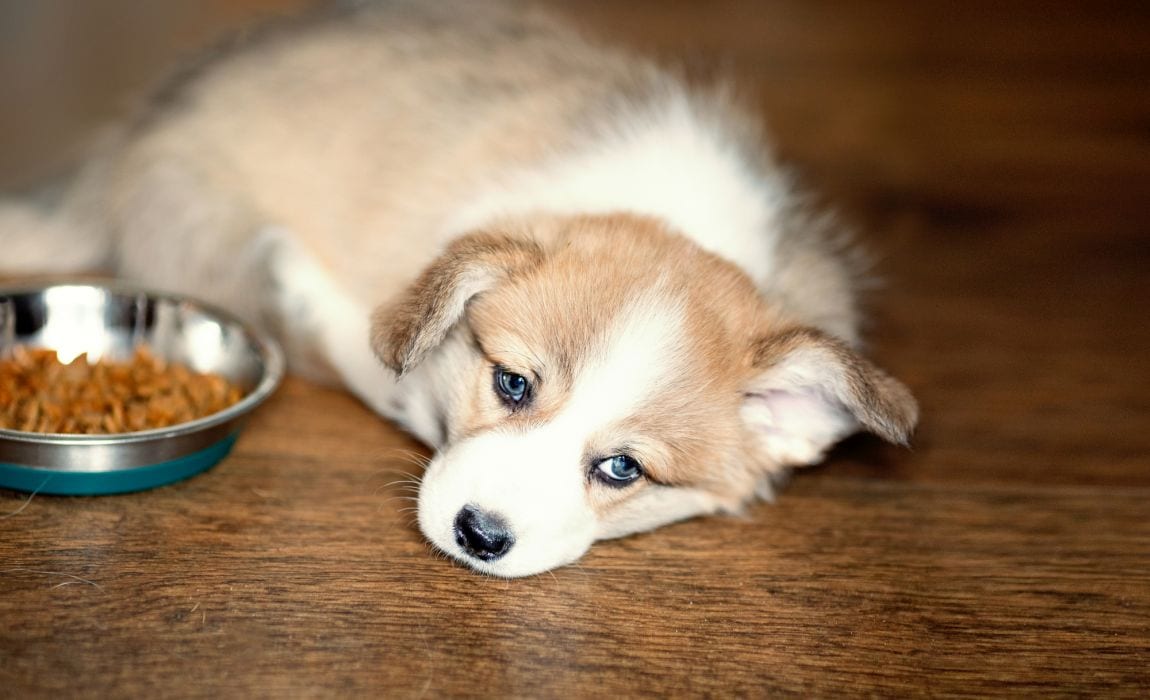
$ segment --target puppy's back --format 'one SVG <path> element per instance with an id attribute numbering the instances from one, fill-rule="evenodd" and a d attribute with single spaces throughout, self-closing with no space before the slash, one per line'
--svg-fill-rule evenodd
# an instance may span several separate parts
<path id="1" fill-rule="evenodd" d="M 177 169 L 212 193 L 230 193 L 251 216 L 286 227 L 363 295 L 379 295 L 370 281 L 417 272 L 445 242 L 434 237 L 452 208 L 489 183 L 493 175 L 558 154 L 592 131 L 594 121 L 613 110 L 611 105 L 657 91 L 667 78 L 648 63 L 588 43 L 548 15 L 502 3 L 439 3 L 389 2 L 350 11 L 325 14 L 271 28 L 212 55 L 175 80 L 137 123 L 116 158 L 111 199 L 123 203 L 141 200 L 148 183 Z M 246 232 L 220 233 L 219 243 L 233 247 Z M 126 248 L 143 252 L 153 246 L 138 236 Z M 135 254 L 135 258 L 154 260 L 154 254 Z"/>
<path id="2" fill-rule="evenodd" d="M 516 4 L 457 2 L 389 2 L 323 15 L 274 28 L 209 60 L 170 87 L 129 135 L 100 185 L 121 238 L 123 272 L 187 290 L 251 297 L 244 274 L 231 285 L 219 280 L 236 277 L 234 261 L 220 262 L 216 250 L 242 251 L 262 226 L 285 228 L 355 297 L 372 304 L 391 297 L 429 263 L 449 239 L 504 215 L 628 211 L 660 217 L 694 241 L 743 267 L 766 293 L 798 319 L 853 341 L 856 331 L 854 296 L 857 268 L 825 224 L 812 225 L 760 143 L 754 121 L 744 118 L 721 91 L 693 91 L 672 75 L 633 55 L 593 44 L 547 15 Z M 166 252 L 157 222 L 198 220 L 192 253 Z"/>

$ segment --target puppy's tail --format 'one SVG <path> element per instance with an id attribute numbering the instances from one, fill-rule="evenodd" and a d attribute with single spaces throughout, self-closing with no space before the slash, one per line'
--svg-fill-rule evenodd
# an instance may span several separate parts
<path id="1" fill-rule="evenodd" d="M 107 220 L 107 212 L 99 205 L 99 176 L 89 164 L 63 185 L 48 186 L 26 197 L 0 196 L 0 275 L 53 274 L 111 271 L 114 261 L 114 247 Z"/>
<path id="2" fill-rule="evenodd" d="M 88 226 L 62 211 L 47 210 L 29 202 L 11 199 L 0 199 L 0 275 L 53 274 L 106 271 L 111 268 L 113 251 L 105 228 L 101 226 Z"/>
<path id="3" fill-rule="evenodd" d="M 0 276 L 41 274 L 57 275 L 73 273 L 113 273 L 116 259 L 116 242 L 113 230 L 108 186 L 125 135 L 119 127 L 107 127 L 97 131 L 82 150 L 83 156 L 71 172 L 15 196 L 0 191 Z"/>

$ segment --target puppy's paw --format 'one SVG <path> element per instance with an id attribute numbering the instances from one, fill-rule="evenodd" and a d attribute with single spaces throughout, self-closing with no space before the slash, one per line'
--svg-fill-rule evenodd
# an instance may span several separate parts
<path id="1" fill-rule="evenodd" d="M 335 376 L 322 348 L 328 320 L 325 315 L 338 306 L 341 293 L 317 259 L 304 248 L 286 229 L 270 226 L 260 231 L 251 245 L 250 254 L 261 261 L 266 275 L 265 316 L 287 348 L 290 356 L 295 359 L 294 370 L 310 378 L 326 382 L 334 382 Z"/>
<path id="2" fill-rule="evenodd" d="M 313 327 L 322 321 L 317 308 L 323 306 L 324 301 L 337 293 L 331 281 L 319 263 L 296 240 L 285 228 L 267 227 L 260 232 L 253 243 L 253 255 L 259 256 L 264 262 L 268 277 L 269 296 L 280 319 L 295 328 Z"/>

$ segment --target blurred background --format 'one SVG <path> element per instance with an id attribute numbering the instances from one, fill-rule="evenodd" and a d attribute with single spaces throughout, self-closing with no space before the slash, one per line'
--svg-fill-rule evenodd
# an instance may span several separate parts
<path id="1" fill-rule="evenodd" d="M 1145 2 L 1078 3 L 1025 0 L 956 2 L 784 0 L 628 0 L 550 0 L 595 31 L 669 57 L 691 68 L 730 74 L 759 95 L 763 113 L 781 152 L 825 193 L 869 219 L 913 204 L 916 212 L 948 223 L 951 217 L 973 216 L 972 208 L 1017 207 L 1018 197 L 998 198 L 986 184 L 1001 181 L 1029 201 L 1080 218 L 1088 202 L 1091 216 L 1120 216 L 1109 203 L 1116 194 L 1112 181 L 1147 180 L 1150 167 L 1146 144 L 1150 74 L 1150 35 Z M 316 0 L 113 0 L 0 0 L 0 188 L 15 189 L 62 170 L 76 158 L 99 125 L 128 112 L 171 68 L 203 46 L 261 20 L 323 3 Z M 923 191 L 927 200 L 907 203 L 910 191 Z M 1049 168 L 1033 168 L 1032 157 L 1044 159 Z"/>
<path id="2" fill-rule="evenodd" d="M 21 541 L 29 570 L 74 571 L 107 586 L 47 587 L 32 577 L 6 597 L 8 646 L 0 633 L 0 680 L 22 677 L 26 687 L 72 683 L 62 695 L 129 695 L 115 669 L 140 671 L 166 693 L 193 677 L 200 693 L 266 695 L 294 683 L 347 695 L 349 688 L 387 688 L 391 695 L 473 694 L 493 678 L 492 695 L 575 696 L 607 678 L 623 684 L 644 678 L 659 696 L 729 680 L 734 695 L 975 694 L 1147 695 L 1150 651 L 1146 499 L 1150 489 L 1150 322 L 1150 0 L 548 0 L 599 35 L 660 55 L 695 73 L 731 75 L 743 87 L 785 162 L 879 254 L 883 286 L 872 302 L 869 354 L 913 388 L 924 410 L 911 450 L 887 448 L 866 437 L 846 441 L 824 466 L 800 474 L 777 505 L 754 512 L 766 547 L 747 549 L 745 522 L 708 520 L 598 547 L 583 567 L 517 584 L 512 597 L 494 580 L 446 583 L 401 513 L 361 484 L 383 445 L 411 445 L 346 397 L 292 380 L 242 443 L 229 470 L 146 500 L 36 502 L 8 527 L 41 526 Z M 102 124 L 131 111 L 168 70 L 205 45 L 268 17 L 304 10 L 318 0 L 0 0 L 0 192 L 66 171 Z M 269 531 L 300 539 L 295 558 L 267 555 Z M 170 537 L 180 572 L 150 553 L 156 536 Z M 357 546 L 369 521 L 388 556 Z M 218 547 L 220 533 L 236 533 L 237 549 Z"/>
<path id="3" fill-rule="evenodd" d="M 75 2 L 68 0 L 0 0 L 0 188 L 23 187 L 67 168 L 80 154 L 99 126 L 128 112 L 172 67 L 211 41 L 265 18 L 302 9 L 315 0 L 99 0 Z"/>

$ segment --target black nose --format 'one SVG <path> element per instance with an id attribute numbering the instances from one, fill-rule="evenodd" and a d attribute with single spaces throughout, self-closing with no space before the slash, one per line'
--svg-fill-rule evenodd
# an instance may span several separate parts
<path id="1" fill-rule="evenodd" d="M 513 546 L 514 538 L 501 517 L 495 514 L 486 512 L 468 504 L 460 510 L 454 521 L 454 530 L 456 542 L 469 554 L 484 561 L 494 560 L 504 555 Z"/>

